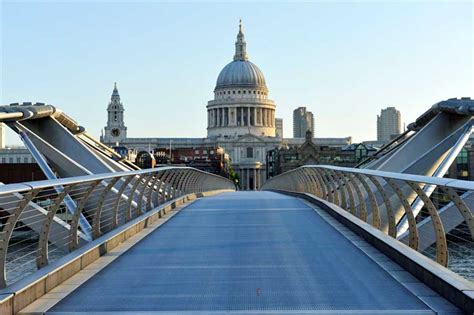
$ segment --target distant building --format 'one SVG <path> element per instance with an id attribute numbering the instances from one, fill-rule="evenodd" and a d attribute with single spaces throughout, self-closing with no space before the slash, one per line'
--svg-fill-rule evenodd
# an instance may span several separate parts
<path id="1" fill-rule="evenodd" d="M 394 107 L 389 107 L 381 110 L 381 114 L 377 116 L 377 141 L 383 142 L 387 142 L 391 140 L 402 133 L 402 128 L 401 115 L 399 111 Z"/>
<path id="2" fill-rule="evenodd" d="M 23 147 L 16 147 L 14 148 L 6 148 L 0 149 L 0 164 L 23 164 L 36 163 L 36 162 L 33 157 L 30 153 L 29 150 Z"/>
<path id="3" fill-rule="evenodd" d="M 474 143 L 470 140 L 463 148 L 459 153 L 455 161 L 451 165 L 445 177 L 471 181 L 474 180 Z"/>
<path id="4" fill-rule="evenodd" d="M 205 171 L 227 177 L 229 176 L 228 170 L 230 163 L 229 155 L 225 153 L 224 148 L 212 146 L 188 147 L 181 147 L 171 146 L 171 151 L 169 146 L 164 146 L 153 149 L 155 159 L 158 165 L 168 164 L 177 165 L 184 165 L 196 168 Z"/>
<path id="5" fill-rule="evenodd" d="M 4 148 L 0 150 L 0 182 L 6 184 L 24 182 L 46 179 L 42 171 L 32 156 L 26 148 Z"/>
<path id="6" fill-rule="evenodd" d="M 0 123 L 0 149 L 6 148 L 5 147 L 5 125 L 2 123 Z"/>
<path id="7" fill-rule="evenodd" d="M 368 157 L 372 155 L 378 151 L 381 147 L 378 147 L 370 144 L 364 143 L 355 143 L 350 145 L 343 148 L 342 147 L 342 151 L 351 153 L 353 166 L 354 166 L 363 161 Z"/>
<path id="8" fill-rule="evenodd" d="M 283 138 L 284 137 L 283 132 L 283 119 L 281 118 L 275 118 L 276 136 L 276 137 L 281 138 Z"/>
<path id="9" fill-rule="evenodd" d="M 285 172 L 299 167 L 305 165 L 309 165 L 326 164 L 349 167 L 357 164 L 356 155 L 356 148 L 349 142 L 351 139 L 347 137 L 347 142 L 339 141 L 332 141 L 329 139 L 313 139 L 311 132 L 308 130 L 305 135 L 304 142 L 300 144 L 294 144 L 288 145 L 288 143 L 267 152 L 266 159 L 266 173 L 267 179 Z"/>
<path id="10" fill-rule="evenodd" d="M 311 112 L 307 111 L 306 107 L 299 107 L 293 111 L 293 138 L 305 138 L 306 133 L 309 129 L 314 138 L 314 117 Z"/>

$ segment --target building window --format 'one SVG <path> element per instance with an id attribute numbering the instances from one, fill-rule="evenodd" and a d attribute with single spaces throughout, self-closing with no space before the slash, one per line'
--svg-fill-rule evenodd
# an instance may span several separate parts
<path id="1" fill-rule="evenodd" d="M 28 163 L 28 158 L 26 156 L 24 159 L 24 163 Z"/>
<path id="2" fill-rule="evenodd" d="M 233 94 L 235 94 L 235 90 L 231 92 L 233 92 Z"/>
<path id="3" fill-rule="evenodd" d="M 469 180 L 469 167 L 468 162 L 469 158 L 468 151 L 464 148 L 463 148 L 458 155 L 456 159 L 457 179 L 468 180 Z"/>
<path id="4" fill-rule="evenodd" d="M 2 159 L 2 163 L 6 163 L 6 158 L 4 156 Z"/>
<path id="5" fill-rule="evenodd" d="M 207 150 L 203 150 L 203 154 L 207 154 Z"/>
<path id="6" fill-rule="evenodd" d="M 195 150 L 195 155 L 198 155 L 199 154 L 199 150 Z"/>
<path id="7" fill-rule="evenodd" d="M 247 147 L 247 158 L 253 158 L 253 148 L 251 147 Z"/>

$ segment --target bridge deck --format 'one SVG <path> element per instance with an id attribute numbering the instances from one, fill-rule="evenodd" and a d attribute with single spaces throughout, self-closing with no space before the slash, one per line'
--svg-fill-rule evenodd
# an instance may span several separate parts
<path id="1" fill-rule="evenodd" d="M 52 308 L 49 312 L 186 311 L 263 311 L 290 312 L 359 310 L 363 313 L 383 311 L 406 311 L 411 314 L 429 312 L 430 308 L 403 286 L 313 210 L 298 199 L 269 192 L 239 192 L 223 194 L 210 198 L 200 199 L 184 209 L 167 223 L 152 233 Z"/>

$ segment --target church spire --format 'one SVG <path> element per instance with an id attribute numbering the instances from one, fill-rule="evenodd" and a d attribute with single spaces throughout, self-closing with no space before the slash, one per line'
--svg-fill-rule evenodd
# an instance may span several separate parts
<path id="1" fill-rule="evenodd" d="M 239 31 L 237 36 L 237 40 L 235 44 L 235 51 L 234 60 L 239 60 L 243 61 L 248 60 L 248 56 L 246 50 L 246 45 L 244 33 L 243 34 L 242 20 L 240 20 L 239 23 Z"/>
<path id="2" fill-rule="evenodd" d="M 112 94 L 111 101 L 112 101 L 116 100 L 120 102 L 120 96 L 117 88 L 117 84 L 115 81 L 114 86 L 113 92 Z"/>

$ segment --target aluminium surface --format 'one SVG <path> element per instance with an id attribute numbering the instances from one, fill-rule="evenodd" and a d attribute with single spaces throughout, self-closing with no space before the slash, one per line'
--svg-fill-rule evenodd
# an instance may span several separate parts
<path id="1" fill-rule="evenodd" d="M 168 222 L 153 232 L 53 307 L 48 313 L 105 312 L 217 312 L 221 311 L 242 312 L 262 312 L 295 313 L 316 311 L 374 313 L 431 313 L 430 308 L 398 282 L 327 222 L 311 208 L 298 199 L 271 192 L 236 192 L 200 199 L 184 209 Z"/>

